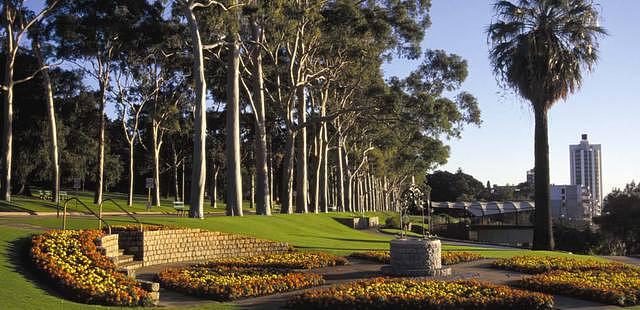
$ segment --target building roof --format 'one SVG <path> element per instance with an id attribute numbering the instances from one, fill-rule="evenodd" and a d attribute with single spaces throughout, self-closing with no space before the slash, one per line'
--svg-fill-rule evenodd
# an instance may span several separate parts
<path id="1" fill-rule="evenodd" d="M 449 209 L 454 209 L 465 210 L 474 216 L 483 216 L 499 214 L 513 213 L 529 211 L 533 211 L 535 208 L 534 202 L 524 201 L 520 201 L 516 202 L 432 202 L 432 208 Z"/>

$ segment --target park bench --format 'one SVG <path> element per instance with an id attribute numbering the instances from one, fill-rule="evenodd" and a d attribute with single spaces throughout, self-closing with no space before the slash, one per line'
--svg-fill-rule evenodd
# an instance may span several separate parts
<path id="1" fill-rule="evenodd" d="M 174 209 L 175 209 L 177 217 L 178 216 L 186 216 L 187 212 L 188 212 L 188 208 L 185 207 L 184 202 L 180 201 L 174 201 L 173 204 Z"/>

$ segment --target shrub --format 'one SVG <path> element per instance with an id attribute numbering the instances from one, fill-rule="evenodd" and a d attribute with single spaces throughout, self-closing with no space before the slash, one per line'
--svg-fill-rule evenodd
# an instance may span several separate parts
<path id="1" fill-rule="evenodd" d="M 511 258 L 503 259 L 495 261 L 492 265 L 497 268 L 532 274 L 537 274 L 552 271 L 570 271 L 574 272 L 591 270 L 622 271 L 627 270 L 636 271 L 640 270 L 640 268 L 620 263 L 614 262 L 601 261 L 592 259 L 578 259 L 561 257 L 539 256 L 516 256 Z"/>
<path id="2" fill-rule="evenodd" d="M 579 272 L 559 271 L 555 271 L 528 277 L 518 281 L 516 285 L 525 289 L 557 294 L 561 294 L 611 304 L 622 306 L 640 305 L 640 272 L 626 271 L 619 270 L 615 271 L 609 270 L 588 270 Z"/>
<path id="3" fill-rule="evenodd" d="M 94 230 L 76 231 L 67 230 L 63 231 L 52 231 L 36 236 L 32 240 L 30 255 L 37 270 L 41 271 L 56 287 L 75 300 L 86 303 L 119 306 L 127 306 L 150 305 L 152 301 L 148 293 L 139 286 L 136 281 L 118 272 L 114 264 L 105 256 L 97 250 L 95 241 L 104 234 L 100 231 Z"/>
<path id="4" fill-rule="evenodd" d="M 221 265 L 227 266 L 244 267 L 282 268 L 289 269 L 308 269 L 344 265 L 349 262 L 343 257 L 324 253 L 314 252 L 287 252 L 289 253 L 263 255 L 244 257 L 239 257 L 217 260 L 199 265 L 203 267 Z"/>
<path id="5" fill-rule="evenodd" d="M 469 252 L 447 251 L 443 251 L 441 254 L 442 265 L 451 265 L 464 262 L 469 262 L 479 260 L 484 258 L 480 255 Z M 371 251 L 367 252 L 353 252 L 350 257 L 364 259 L 386 264 L 390 264 L 390 253 L 387 251 Z"/>
<path id="6" fill-rule="evenodd" d="M 203 266 L 193 266 L 186 268 L 167 269 L 158 274 L 159 281 L 164 286 L 186 294 L 209 298 L 219 301 L 226 301 L 244 297 L 259 296 L 294 290 L 323 284 L 324 282 L 321 275 L 290 272 L 283 270 L 250 267 L 216 266 L 207 267 Z"/>
<path id="7" fill-rule="evenodd" d="M 449 281 L 377 278 L 333 286 L 328 288 L 307 291 L 292 298 L 289 302 L 289 306 L 300 309 L 425 309 L 429 308 L 438 309 L 551 309 L 553 302 L 552 297 L 541 293 L 530 292 L 472 280 Z"/>
<path id="8" fill-rule="evenodd" d="M 395 215 L 388 217 L 385 221 L 385 227 L 387 228 L 391 228 L 400 229 L 400 215 Z"/>

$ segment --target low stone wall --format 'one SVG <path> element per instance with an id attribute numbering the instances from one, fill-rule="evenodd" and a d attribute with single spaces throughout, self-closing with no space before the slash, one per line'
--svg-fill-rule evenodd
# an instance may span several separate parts
<path id="1" fill-rule="evenodd" d="M 341 223 L 354 229 L 363 229 L 376 228 L 380 226 L 378 217 L 356 217 L 352 218 L 343 218 L 335 219 Z"/>
<path id="2" fill-rule="evenodd" d="M 191 261 L 217 259 L 223 258 L 283 253 L 289 251 L 289 244 L 271 241 L 238 235 L 195 229 L 177 229 L 173 230 L 143 231 L 120 231 L 118 241 L 120 249 L 124 249 L 127 254 L 131 254 L 145 266 L 184 261 Z"/>
<path id="3" fill-rule="evenodd" d="M 383 267 L 383 273 L 404 276 L 448 276 L 451 272 L 450 268 L 443 268 L 441 262 L 441 244 L 440 240 L 434 239 L 420 239 L 408 238 L 406 239 L 395 239 L 390 241 L 390 257 L 391 265 Z"/>
<path id="4" fill-rule="evenodd" d="M 114 257 L 119 255 L 119 238 L 118 234 L 112 234 L 110 235 L 106 235 L 99 239 L 96 245 L 101 252 L 106 256 L 110 257 Z"/>

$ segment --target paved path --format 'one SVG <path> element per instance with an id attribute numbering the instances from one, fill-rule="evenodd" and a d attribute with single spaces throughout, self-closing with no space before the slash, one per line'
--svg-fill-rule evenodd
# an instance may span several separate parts
<path id="1" fill-rule="evenodd" d="M 346 266 L 329 267 L 302 271 L 324 275 L 326 283 L 323 287 L 345 282 L 381 276 L 380 268 L 384 265 L 360 260 L 350 259 L 351 264 Z M 449 279 L 477 279 L 494 283 L 506 285 L 526 275 L 519 273 L 490 268 L 490 260 L 483 260 L 474 262 L 452 265 L 453 274 Z M 298 290 L 298 291 L 238 300 L 231 303 L 242 308 L 261 309 L 282 309 L 290 297 L 300 293 L 306 290 Z M 214 302 L 205 299 L 187 296 L 182 294 L 161 289 L 161 306 L 182 307 L 200 305 Z M 554 296 L 555 307 L 559 309 L 595 309 L 599 310 L 620 309 L 620 307 L 610 306 L 594 302 L 561 296 Z M 141 268 L 137 273 L 138 279 L 153 280 L 155 274 L 168 267 L 176 267 L 188 265 L 188 263 L 177 263 L 179 264 L 160 265 Z M 309 289 L 317 289 L 317 287 Z"/>

